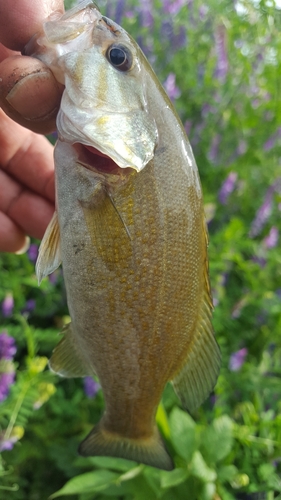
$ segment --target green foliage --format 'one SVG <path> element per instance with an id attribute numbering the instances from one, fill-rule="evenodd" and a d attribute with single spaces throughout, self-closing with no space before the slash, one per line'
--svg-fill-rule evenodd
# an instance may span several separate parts
<path id="1" fill-rule="evenodd" d="M 2 452 L 0 466 L 0 489 L 13 500 L 32 500 L 63 497 L 70 500 L 103 500 L 108 497 L 117 500 L 228 500 L 281 499 L 281 335 L 281 262 L 279 241 L 281 196 L 280 164 L 281 72 L 280 10 L 275 7 L 274 1 L 231 0 L 211 0 L 204 5 L 200 0 L 186 1 L 181 8 L 168 11 L 162 8 L 174 2 L 150 1 L 151 24 L 145 22 L 145 4 L 136 0 L 99 2 L 102 12 L 120 22 L 138 40 L 163 83 L 171 73 L 175 74 L 178 90 L 175 106 L 188 131 L 201 176 L 210 236 L 210 271 L 215 307 L 213 324 L 222 353 L 223 365 L 213 396 L 191 416 L 182 410 L 171 386 L 167 386 L 157 413 L 157 422 L 175 463 L 175 471 L 165 472 L 124 460 L 106 457 L 81 458 L 77 454 L 78 443 L 99 420 L 103 410 L 103 397 L 100 391 L 93 400 L 86 397 L 80 380 L 62 380 L 47 371 L 46 361 L 58 340 L 58 332 L 66 321 L 67 310 L 62 274 L 60 269 L 38 287 L 33 264 L 27 256 L 0 255 L 0 303 L 11 293 L 15 303 L 12 315 L 0 317 L 1 329 L 16 339 L 17 351 L 15 359 L 18 374 L 7 399 L 0 404 L 0 440 L 14 439 L 14 449 Z M 28 310 L 27 301 L 35 301 L 35 308 Z"/>

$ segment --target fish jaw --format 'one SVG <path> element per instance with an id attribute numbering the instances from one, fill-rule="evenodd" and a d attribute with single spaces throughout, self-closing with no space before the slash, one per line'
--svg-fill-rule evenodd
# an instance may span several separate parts
<path id="1" fill-rule="evenodd" d="M 71 146 L 74 155 L 76 155 L 76 163 L 91 171 L 95 179 L 101 183 L 105 192 L 110 196 L 117 192 L 119 188 L 127 183 L 129 179 L 135 172 L 133 168 L 120 168 L 113 160 L 113 159 L 91 146 L 85 146 L 80 143 L 76 143 Z"/>
<path id="2" fill-rule="evenodd" d="M 147 90 L 145 73 L 142 69 L 143 53 L 127 33 L 119 26 L 102 15 L 93 3 L 86 0 L 80 4 L 72 11 L 63 15 L 57 13 L 49 18 L 43 25 L 43 32 L 36 35 L 26 47 L 25 54 L 39 58 L 50 68 L 58 82 L 65 86 L 57 119 L 57 127 L 60 140 L 73 144 L 77 142 L 86 146 L 93 147 L 111 158 L 121 169 L 132 168 L 139 172 L 153 159 L 158 140 L 158 130 L 154 119 L 147 106 Z M 108 52 L 111 47 L 121 46 L 126 48 L 133 63 L 128 71 L 122 72 L 111 64 L 108 58 Z"/>

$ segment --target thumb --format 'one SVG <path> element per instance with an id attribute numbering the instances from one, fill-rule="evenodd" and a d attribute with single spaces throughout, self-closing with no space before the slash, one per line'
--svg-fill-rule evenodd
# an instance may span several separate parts
<path id="1" fill-rule="evenodd" d="M 46 134 L 54 131 L 56 127 L 55 123 L 56 117 L 60 104 L 61 97 L 64 87 L 57 82 L 49 68 L 40 61 L 34 58 L 26 56 L 16 55 L 4 59 L 0 64 L 0 105 L 7 115 L 21 125 L 35 132 Z"/>

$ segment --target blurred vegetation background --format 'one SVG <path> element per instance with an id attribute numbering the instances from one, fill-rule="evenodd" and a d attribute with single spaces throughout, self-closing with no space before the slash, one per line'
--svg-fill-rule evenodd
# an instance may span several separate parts
<path id="1" fill-rule="evenodd" d="M 156 417 L 177 468 L 170 473 L 124 460 L 109 458 L 82 458 L 77 455 L 77 445 L 99 419 L 103 409 L 103 397 L 97 382 L 92 380 L 63 380 L 48 372 L 47 360 L 58 339 L 59 330 L 69 320 L 61 269 L 55 272 L 38 287 L 34 269 L 38 248 L 37 242 L 33 242 L 27 254 L 20 256 L 4 254 L 0 255 L 0 498 L 17 500 L 40 500 L 61 497 L 71 500 L 103 500 L 107 498 L 126 500 L 235 500 L 281 499 L 281 265 L 280 242 L 281 178 L 280 169 L 281 137 L 281 5 L 271 0 L 144 0 L 100 0 L 99 5 L 102 12 L 123 26 L 138 41 L 174 104 L 184 124 L 194 151 L 201 177 L 210 236 L 210 270 L 215 308 L 213 323 L 222 352 L 223 364 L 217 386 L 207 402 L 192 416 L 182 411 L 171 387 L 167 386 Z"/>

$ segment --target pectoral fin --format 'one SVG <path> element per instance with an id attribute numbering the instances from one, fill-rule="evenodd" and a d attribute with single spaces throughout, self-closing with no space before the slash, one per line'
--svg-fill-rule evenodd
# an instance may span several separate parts
<path id="1" fill-rule="evenodd" d="M 77 343 L 74 339 L 71 322 L 62 329 L 63 338 L 55 348 L 49 362 L 49 366 L 52 371 L 61 376 L 69 378 L 76 377 L 83 377 L 95 374 L 94 370 L 89 368 L 86 361 L 81 352 Z"/>
<path id="2" fill-rule="evenodd" d="M 60 232 L 59 228 L 57 212 L 55 211 L 51 220 L 47 228 L 43 238 L 39 249 L 39 253 L 36 264 L 36 273 L 39 285 L 41 283 L 42 279 L 57 269 L 61 263 L 60 238 Z"/>
<path id="3" fill-rule="evenodd" d="M 220 368 L 221 357 L 219 348 L 214 335 L 212 325 L 210 319 L 210 312 L 209 297 L 206 295 L 201 312 L 199 325 L 190 348 L 184 365 L 172 381 L 175 391 L 180 399 L 182 404 L 185 409 L 191 412 L 201 405 L 213 389 L 216 383 Z"/>
<path id="4" fill-rule="evenodd" d="M 127 263 L 132 256 L 132 243 L 129 231 L 121 214 L 116 206 L 112 197 L 106 193 L 102 204 L 96 208 L 88 204 L 82 204 L 84 216 L 93 245 L 101 256 L 109 269 L 116 269 L 117 266 L 122 266 L 125 260 Z"/>

